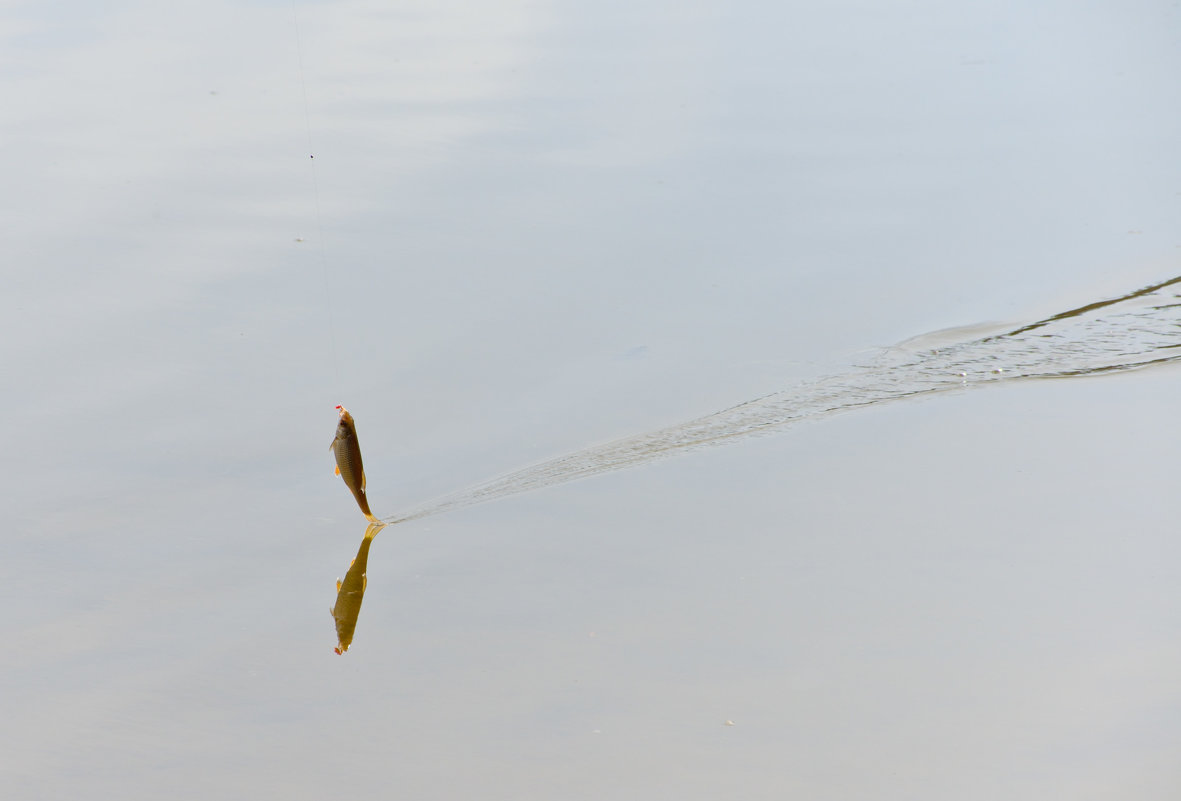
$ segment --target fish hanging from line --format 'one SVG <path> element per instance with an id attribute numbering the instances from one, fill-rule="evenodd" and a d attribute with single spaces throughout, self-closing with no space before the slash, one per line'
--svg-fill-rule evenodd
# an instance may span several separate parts
<path id="1" fill-rule="evenodd" d="M 336 462 L 335 473 L 340 476 L 353 495 L 367 520 L 374 523 L 379 522 L 371 512 L 366 495 L 366 480 L 354 420 L 345 406 L 337 405 L 340 418 L 330 449 L 334 454 Z"/>

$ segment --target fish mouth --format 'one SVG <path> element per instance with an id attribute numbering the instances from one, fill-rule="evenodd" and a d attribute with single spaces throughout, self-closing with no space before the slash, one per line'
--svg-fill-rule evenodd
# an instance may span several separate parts
<path id="1" fill-rule="evenodd" d="M 348 414 L 348 410 L 342 405 L 337 405 L 335 408 L 338 412 L 342 418 L 347 414 Z"/>

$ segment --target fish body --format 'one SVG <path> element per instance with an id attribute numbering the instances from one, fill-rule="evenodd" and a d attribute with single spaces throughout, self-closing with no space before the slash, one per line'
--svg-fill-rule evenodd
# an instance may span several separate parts
<path id="1" fill-rule="evenodd" d="M 349 411 L 342 406 L 336 406 L 340 417 L 334 440 L 329 447 L 336 459 L 336 474 L 340 476 L 354 497 L 367 520 L 377 523 L 377 518 L 371 513 L 366 494 L 366 479 L 354 421 Z"/>
<path id="2" fill-rule="evenodd" d="M 344 579 L 336 581 L 337 595 L 336 602 L 330 611 L 335 622 L 338 644 L 334 650 L 338 654 L 346 653 L 352 642 L 364 594 L 367 587 L 367 562 L 372 538 L 385 526 L 379 522 L 368 526 L 358 552 L 346 573 Z"/>

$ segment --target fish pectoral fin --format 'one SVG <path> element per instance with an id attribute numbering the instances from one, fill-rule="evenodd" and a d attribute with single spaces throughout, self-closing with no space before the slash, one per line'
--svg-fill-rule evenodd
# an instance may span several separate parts
<path id="1" fill-rule="evenodd" d="M 367 576 L 362 575 L 362 592 L 364 592 L 367 588 Z"/>
<path id="2" fill-rule="evenodd" d="M 340 476 L 340 469 L 337 465 L 334 469 L 334 474 L 338 476 Z"/>
<path id="3" fill-rule="evenodd" d="M 342 585 L 342 581 L 339 579 L 337 579 L 336 584 L 336 591 L 339 593 L 341 589 Z"/>
<path id="4" fill-rule="evenodd" d="M 355 558 L 350 561 L 350 569 L 355 563 Z"/>

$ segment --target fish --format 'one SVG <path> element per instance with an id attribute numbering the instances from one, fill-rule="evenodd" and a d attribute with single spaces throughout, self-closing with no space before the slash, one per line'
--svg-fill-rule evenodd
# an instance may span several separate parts
<path id="1" fill-rule="evenodd" d="M 379 522 L 371 512 L 366 495 L 366 479 L 354 421 L 350 413 L 345 407 L 338 405 L 339 421 L 330 449 L 334 454 L 336 463 L 335 474 L 340 476 L 354 497 L 366 519 L 373 523 Z"/>
<path id="2" fill-rule="evenodd" d="M 343 580 L 336 580 L 337 599 L 330 612 L 335 622 L 338 643 L 334 650 L 337 655 L 345 654 L 352 643 L 364 593 L 367 588 L 367 563 L 370 546 L 374 536 L 386 525 L 382 523 L 373 523 L 368 526 L 356 557 L 352 560 Z"/>

